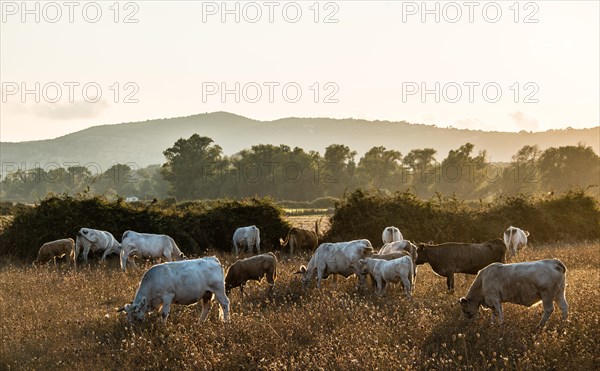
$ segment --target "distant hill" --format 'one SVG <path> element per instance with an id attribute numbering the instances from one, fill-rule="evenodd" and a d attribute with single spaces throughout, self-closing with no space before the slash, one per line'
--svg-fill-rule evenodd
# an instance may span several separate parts
<path id="1" fill-rule="evenodd" d="M 7 162 L 26 163 L 29 170 L 37 163 L 43 165 L 53 162 L 65 167 L 72 163 L 84 164 L 95 163 L 104 171 L 114 163 L 134 163 L 141 167 L 164 162 L 163 151 L 180 138 L 186 138 L 195 133 L 210 137 L 223 148 L 225 154 L 230 155 L 256 144 L 286 144 L 290 146 L 323 152 L 328 145 L 336 143 L 344 144 L 357 151 L 360 156 L 375 145 L 398 150 L 404 155 L 413 149 L 431 147 L 438 151 L 436 159 L 444 159 L 450 149 L 454 149 L 467 142 L 473 143 L 476 150 L 486 149 L 491 161 L 499 162 L 508 161 L 522 146 L 537 144 L 541 149 L 566 145 L 575 145 L 581 142 L 592 147 L 596 153 L 600 152 L 600 128 L 553 130 L 542 132 L 490 132 L 438 127 L 429 125 L 411 124 L 406 122 L 372 121 L 352 119 L 306 118 L 287 118 L 271 121 L 259 121 L 226 112 L 216 112 L 183 117 L 152 120 L 141 122 L 96 126 L 53 139 L 13 143 L 6 142 L 0 143 L 0 154 L 5 170 Z"/>

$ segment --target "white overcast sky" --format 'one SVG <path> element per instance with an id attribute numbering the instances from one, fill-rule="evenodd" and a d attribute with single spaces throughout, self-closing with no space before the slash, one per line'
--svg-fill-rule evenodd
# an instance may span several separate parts
<path id="1" fill-rule="evenodd" d="M 454 2 L 427 2 L 427 14 L 421 2 L 399 1 L 275 2 L 227 2 L 231 14 L 224 13 L 222 2 L 170 1 L 98 2 L 49 3 L 29 2 L 24 10 L 21 2 L 2 1 L 0 68 L 2 87 L 0 141 L 17 141 L 52 138 L 91 126 L 181 116 L 222 110 L 265 121 L 292 116 L 396 120 L 473 129 L 507 131 L 536 131 L 568 127 L 580 128 L 597 126 L 600 120 L 599 1 L 542 1 Z M 235 90 L 236 82 L 240 87 L 238 103 L 234 94 L 202 95 L 212 88 Z M 421 97 L 422 88 L 433 90 L 439 82 L 439 103 L 433 92 Z M 34 91 L 39 83 L 39 104 L 34 93 L 22 94 L 25 88 Z M 124 103 L 128 94 L 138 103 Z M 293 103 L 298 87 L 302 95 Z M 87 95 L 81 90 L 88 83 Z M 263 94 L 257 97 L 257 85 Z M 495 97 L 499 87 L 502 95 Z M 57 97 L 57 85 L 62 95 Z"/>

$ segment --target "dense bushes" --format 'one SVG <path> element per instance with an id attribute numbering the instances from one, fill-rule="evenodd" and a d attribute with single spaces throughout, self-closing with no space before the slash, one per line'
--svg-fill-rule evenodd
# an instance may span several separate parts
<path id="1" fill-rule="evenodd" d="M 325 238 L 332 241 L 349 240 L 359 238 L 368 238 L 376 246 L 381 245 L 381 234 L 384 227 L 393 225 L 398 227 L 406 239 L 426 242 L 432 240 L 436 242 L 455 241 L 482 241 L 501 237 L 505 229 L 512 224 L 530 231 L 530 241 L 534 243 L 542 242 L 590 240 L 599 238 L 599 224 L 600 212 L 595 200 L 580 190 L 567 192 L 557 197 L 552 196 L 536 197 L 532 196 L 500 197 L 493 202 L 470 205 L 455 198 L 435 197 L 429 200 L 422 200 L 410 193 L 396 193 L 390 196 L 357 190 L 344 198 L 331 218 L 331 228 Z"/>
<path id="2" fill-rule="evenodd" d="M 0 236 L 0 255 L 32 260 L 37 253 L 38 248 L 45 242 L 61 238 L 73 237 L 82 226 L 110 231 L 119 241 L 124 230 L 132 230 L 149 233 L 167 234 L 173 237 L 182 251 L 188 255 L 201 255 L 209 248 L 220 250 L 231 250 L 231 237 L 236 227 L 255 224 L 261 230 L 261 244 L 265 249 L 278 244 L 278 239 L 287 233 L 289 225 L 282 217 L 282 210 L 276 206 L 268 199 L 249 199 L 242 201 L 221 201 L 213 202 L 208 206 L 197 203 L 178 209 L 174 207 L 165 209 L 155 204 L 145 205 L 130 205 L 119 200 L 111 202 L 99 197 L 83 199 L 66 196 L 50 196 L 34 208 L 25 209 L 15 215 L 13 222 Z"/>

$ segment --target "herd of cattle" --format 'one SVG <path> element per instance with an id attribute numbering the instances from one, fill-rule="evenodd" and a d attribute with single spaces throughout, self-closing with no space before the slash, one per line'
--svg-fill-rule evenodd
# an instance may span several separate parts
<path id="1" fill-rule="evenodd" d="M 565 265 L 556 259 L 506 264 L 506 256 L 515 256 L 527 243 L 528 232 L 512 226 L 504 232 L 504 238 L 480 243 L 413 243 L 404 239 L 397 227 L 386 227 L 382 234 L 383 247 L 375 253 L 370 241 L 366 239 L 343 242 L 318 244 L 318 237 L 314 232 L 292 227 L 285 240 L 280 239 L 281 247 L 293 254 L 294 248 L 310 251 L 312 255 L 306 267 L 302 265 L 296 273 L 301 275 L 302 286 L 307 287 L 315 278 L 317 289 L 329 275 L 358 276 L 358 289 L 365 289 L 366 277 L 370 277 L 379 294 L 383 294 L 387 283 L 402 283 L 406 297 L 410 300 L 414 288 L 418 265 L 428 263 L 436 274 L 447 278 L 447 291 L 454 292 L 454 273 L 461 273 L 477 275 L 466 295 L 460 301 L 464 315 L 470 319 L 483 307 L 492 309 L 491 320 L 496 316 L 501 324 L 503 320 L 502 301 L 528 306 L 542 301 L 544 311 L 539 327 L 543 327 L 553 311 L 555 301 L 561 310 L 563 319 L 567 319 L 568 307 L 565 297 Z M 160 309 L 163 321 L 168 318 L 171 303 L 187 305 L 200 302 L 202 306 L 201 320 L 205 321 L 212 305 L 213 295 L 220 304 L 224 321 L 229 319 L 229 302 L 228 295 L 233 288 L 240 287 L 242 298 L 244 285 L 250 280 L 260 281 L 265 276 L 269 284 L 268 293 L 272 292 L 277 275 L 277 257 L 272 253 L 260 254 L 260 230 L 255 226 L 237 228 L 232 237 L 233 251 L 236 256 L 245 248 L 249 254 L 256 248 L 257 255 L 234 262 L 224 275 L 224 268 L 215 256 L 188 260 L 170 236 L 125 231 L 120 243 L 107 231 L 85 228 L 80 228 L 75 241 L 69 238 L 48 242 L 40 248 L 36 263 L 48 262 L 65 256 L 76 265 L 80 255 L 86 263 L 90 252 L 102 252 L 102 261 L 111 253 L 119 254 L 121 267 L 124 272 L 128 263 L 135 265 L 133 258 L 167 260 L 153 266 L 145 272 L 132 302 L 119 309 L 124 312 L 130 322 L 143 319 L 145 313 Z"/>

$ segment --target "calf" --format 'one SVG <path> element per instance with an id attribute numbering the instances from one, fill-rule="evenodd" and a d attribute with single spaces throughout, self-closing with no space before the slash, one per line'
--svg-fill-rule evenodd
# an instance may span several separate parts
<path id="1" fill-rule="evenodd" d="M 266 253 L 237 261 L 228 268 L 225 280 L 226 293 L 228 295 L 233 288 L 240 287 L 240 291 L 243 299 L 243 290 L 245 285 L 248 280 L 253 280 L 260 281 L 265 275 L 269 285 L 268 292 L 269 294 L 274 286 L 277 273 L 277 259 L 273 253 Z"/>
<path id="2" fill-rule="evenodd" d="M 509 255 L 512 256 L 516 255 L 517 252 L 525 246 L 527 245 L 527 237 L 529 236 L 529 232 L 516 227 L 511 226 L 503 233 L 503 238 L 504 242 L 507 247 Z"/>
<path id="3" fill-rule="evenodd" d="M 39 264 L 48 262 L 52 260 L 54 263 L 55 267 L 57 267 L 57 259 L 61 259 L 66 256 L 68 257 L 68 261 L 73 260 L 74 262 L 75 246 L 75 241 L 70 238 L 66 238 L 48 242 L 42 245 L 38 252 L 38 256 L 34 263 L 35 264 Z"/>
<path id="4" fill-rule="evenodd" d="M 549 259 L 537 261 L 508 264 L 493 263 L 482 269 L 477 275 L 466 296 L 459 300 L 465 317 L 472 318 L 477 314 L 480 306 L 492 309 L 491 320 L 494 321 L 494 314 L 498 317 L 499 323 L 503 322 L 502 302 L 506 302 L 523 305 L 528 307 L 542 301 L 544 310 L 542 318 L 538 325 L 539 329 L 544 326 L 554 310 L 554 301 L 558 304 L 562 312 L 563 320 L 568 317 L 568 306 L 565 296 L 565 279 L 566 267 L 559 259 Z"/>
<path id="5" fill-rule="evenodd" d="M 412 285 L 413 279 L 413 265 L 411 257 L 407 255 L 402 257 L 390 260 L 368 258 L 359 260 L 360 269 L 363 273 L 367 273 L 373 276 L 377 284 L 378 292 L 381 296 L 388 282 L 396 283 L 402 281 L 407 298 L 411 298 Z"/>
<path id="6" fill-rule="evenodd" d="M 163 263 L 153 266 L 144 273 L 132 303 L 126 305 L 118 310 L 126 313 L 127 318 L 130 323 L 135 320 L 142 321 L 146 313 L 161 308 L 162 321 L 166 323 L 172 303 L 186 305 L 193 304 L 201 300 L 202 302 L 201 322 L 205 321 L 212 306 L 212 297 L 215 296 L 222 309 L 222 319 L 226 321 L 229 319 L 229 300 L 226 296 L 223 269 L 217 257 L 204 258 Z"/>

